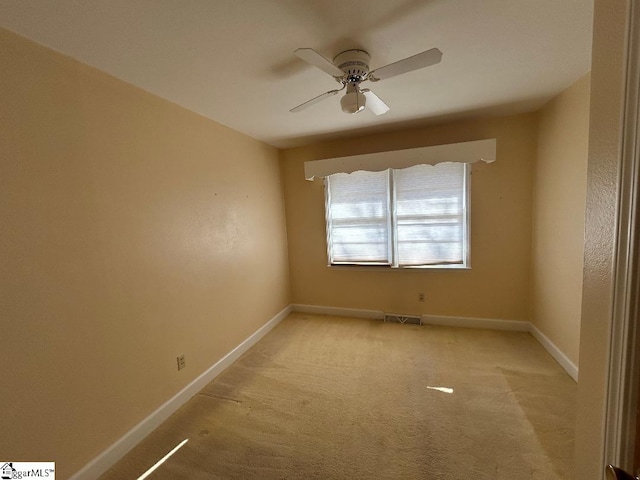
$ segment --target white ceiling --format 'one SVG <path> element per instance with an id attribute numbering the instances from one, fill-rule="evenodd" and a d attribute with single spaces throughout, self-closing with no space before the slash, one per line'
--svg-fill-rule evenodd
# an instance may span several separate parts
<path id="1" fill-rule="evenodd" d="M 0 26 L 4 27 L 248 135 L 278 147 L 288 147 L 349 134 L 397 128 L 481 114 L 506 114 L 535 110 L 590 70 L 593 0 L 140 0 L 1 0 L 0 5 Z M 331 77 L 292 55 L 297 47 L 311 47 L 329 59 L 345 49 L 360 48 L 370 52 L 372 69 L 437 46 L 444 53 L 441 64 L 368 85 L 392 108 L 387 114 L 378 117 L 367 111 L 351 116 L 341 112 L 337 95 L 296 114 L 288 109 L 339 85 Z"/>

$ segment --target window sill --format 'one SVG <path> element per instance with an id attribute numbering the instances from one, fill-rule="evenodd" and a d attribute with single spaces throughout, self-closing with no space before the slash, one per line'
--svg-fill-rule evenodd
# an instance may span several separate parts
<path id="1" fill-rule="evenodd" d="M 407 267 L 393 267 L 381 265 L 370 265 L 348 264 L 340 264 L 336 265 L 326 265 L 331 270 L 365 271 L 384 272 L 405 272 L 409 271 L 420 272 L 437 270 L 450 271 L 461 271 L 471 270 L 471 266 L 449 265 L 419 266 Z"/>

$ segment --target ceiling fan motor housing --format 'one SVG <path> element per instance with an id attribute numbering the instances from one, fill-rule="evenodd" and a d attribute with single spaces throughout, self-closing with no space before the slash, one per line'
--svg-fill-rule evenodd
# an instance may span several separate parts
<path id="1" fill-rule="evenodd" d="M 344 72 L 347 83 L 358 83 L 362 81 L 369 72 L 369 66 L 370 56 L 366 51 L 358 49 L 352 49 L 341 52 L 333 59 L 333 63 L 341 70 Z"/>

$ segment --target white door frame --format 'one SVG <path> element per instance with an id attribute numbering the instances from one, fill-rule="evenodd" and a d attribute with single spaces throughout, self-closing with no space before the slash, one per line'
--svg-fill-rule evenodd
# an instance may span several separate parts
<path id="1" fill-rule="evenodd" d="M 636 408 L 638 404 L 640 377 L 640 329 L 638 323 L 640 288 L 640 234 L 639 230 L 640 201 L 640 42 L 640 4 L 632 0 L 629 4 L 629 24 L 627 29 L 626 74 L 622 146 L 620 168 L 618 181 L 617 230 L 615 257 L 614 291 L 611 334 L 609 349 L 609 363 L 605 425 L 605 463 L 611 463 L 632 473 L 636 430 Z"/>

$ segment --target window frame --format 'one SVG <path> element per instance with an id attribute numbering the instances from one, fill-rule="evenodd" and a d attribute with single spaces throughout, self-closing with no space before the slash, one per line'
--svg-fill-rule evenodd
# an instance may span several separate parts
<path id="1" fill-rule="evenodd" d="M 323 179 L 325 202 L 325 234 L 327 257 L 327 267 L 334 269 L 352 269 L 391 271 L 416 270 L 431 269 L 458 270 L 471 270 L 471 234 L 470 230 L 471 212 L 471 181 L 472 169 L 470 163 L 463 163 L 464 167 L 463 180 L 463 192 L 462 255 L 463 259 L 462 263 L 447 263 L 416 265 L 398 265 L 396 206 L 396 185 L 394 181 L 394 170 L 401 170 L 392 168 L 386 169 L 389 186 L 387 197 L 387 213 L 389 233 L 388 237 L 390 256 L 390 262 L 332 262 L 331 228 L 329 175 Z"/>

